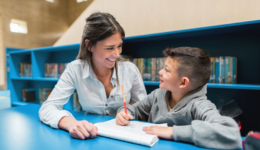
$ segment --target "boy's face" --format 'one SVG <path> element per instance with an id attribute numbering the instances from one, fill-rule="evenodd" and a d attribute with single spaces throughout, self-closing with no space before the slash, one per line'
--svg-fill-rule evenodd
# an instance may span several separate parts
<path id="1" fill-rule="evenodd" d="M 178 70 L 177 72 L 178 62 L 170 57 L 167 57 L 166 62 L 165 60 L 165 65 L 163 69 L 159 71 L 160 79 L 160 83 L 159 87 L 162 89 L 168 90 L 171 91 L 176 91 L 178 90 L 181 83 L 181 77 L 178 76 Z"/>

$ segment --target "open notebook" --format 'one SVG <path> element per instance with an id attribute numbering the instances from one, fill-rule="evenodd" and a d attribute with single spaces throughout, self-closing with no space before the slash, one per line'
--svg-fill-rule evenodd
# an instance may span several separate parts
<path id="1" fill-rule="evenodd" d="M 160 126 L 167 127 L 167 124 L 157 124 L 147 123 L 135 121 L 131 121 L 129 122 L 131 123 L 126 126 L 122 126 L 116 125 L 115 119 L 110 120 L 105 122 L 93 124 L 98 128 L 98 131 L 99 135 L 107 137 L 125 141 L 152 147 L 159 139 L 156 135 L 153 135 L 147 134 L 141 129 L 144 127 L 155 125 Z"/>

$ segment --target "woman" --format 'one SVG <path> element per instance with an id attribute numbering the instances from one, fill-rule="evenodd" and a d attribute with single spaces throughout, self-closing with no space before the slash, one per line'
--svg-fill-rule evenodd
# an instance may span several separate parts
<path id="1" fill-rule="evenodd" d="M 118 108 L 123 106 L 123 99 L 121 86 L 124 85 L 125 99 L 128 104 L 130 100 L 134 103 L 144 98 L 147 94 L 140 74 L 136 66 L 132 62 L 123 61 L 119 56 L 122 51 L 122 45 L 125 34 L 123 29 L 113 16 L 107 13 L 98 13 L 91 14 L 86 20 L 86 25 L 83 34 L 80 50 L 76 60 L 68 64 L 66 69 L 47 100 L 43 104 L 39 111 L 40 120 L 44 123 L 54 128 L 60 128 L 69 131 L 70 135 L 75 138 L 83 139 L 97 136 L 97 128 L 92 124 L 86 121 L 79 121 L 75 120 L 71 113 L 65 110 L 62 110 L 64 104 L 67 103 L 71 95 L 76 88 L 78 94 L 79 100 L 83 110 L 89 113 L 93 113 L 107 115 L 111 115 L 115 116 Z"/>

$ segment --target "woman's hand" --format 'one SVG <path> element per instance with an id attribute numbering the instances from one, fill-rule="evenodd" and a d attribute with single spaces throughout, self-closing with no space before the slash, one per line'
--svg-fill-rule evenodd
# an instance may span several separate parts
<path id="1" fill-rule="evenodd" d="M 148 126 L 150 127 L 145 127 L 144 126 L 143 131 L 148 134 L 157 135 L 159 137 L 167 139 L 173 139 L 173 127 L 168 127 L 152 126 Z"/>
<path id="2" fill-rule="evenodd" d="M 125 126 L 123 125 L 128 125 L 130 123 L 129 119 L 133 119 L 132 115 L 128 113 L 127 114 L 123 111 L 119 113 L 118 113 L 116 117 L 116 124 L 118 125 Z"/>
<path id="3" fill-rule="evenodd" d="M 78 121 L 72 118 L 65 116 L 60 121 L 58 127 L 66 130 L 69 131 L 70 135 L 75 138 L 84 140 L 84 139 L 92 137 L 96 137 L 98 134 L 97 130 L 98 131 L 97 127 L 85 120 L 81 121 Z"/>

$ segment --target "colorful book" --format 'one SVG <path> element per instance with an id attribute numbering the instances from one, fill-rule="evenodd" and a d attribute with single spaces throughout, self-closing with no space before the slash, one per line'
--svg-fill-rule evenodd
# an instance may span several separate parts
<path id="1" fill-rule="evenodd" d="M 236 57 L 232 57 L 232 83 L 237 83 L 237 58 Z"/>
<path id="2" fill-rule="evenodd" d="M 157 58 L 151 58 L 151 81 L 156 81 L 157 69 L 156 70 L 157 62 Z"/>
<path id="3" fill-rule="evenodd" d="M 225 56 L 224 59 L 224 81 L 225 83 L 229 83 L 229 80 L 228 80 L 230 72 L 230 57 L 229 56 Z"/>
<path id="4" fill-rule="evenodd" d="M 152 59 L 150 58 L 144 58 L 144 62 L 145 66 L 143 76 L 143 80 L 146 81 L 151 81 L 152 72 L 151 67 L 152 62 L 151 64 Z"/>
<path id="5" fill-rule="evenodd" d="M 209 83 L 215 83 L 215 57 L 210 57 L 212 69 L 211 71 L 211 75 L 210 78 Z"/>
<path id="6" fill-rule="evenodd" d="M 220 64 L 219 57 L 216 57 L 215 60 L 215 81 L 216 83 L 220 83 L 220 77 L 221 79 L 220 74 Z"/>
<path id="7" fill-rule="evenodd" d="M 219 57 L 220 67 L 220 77 L 219 81 L 221 81 L 218 83 L 224 83 L 224 57 L 222 56 Z"/>

